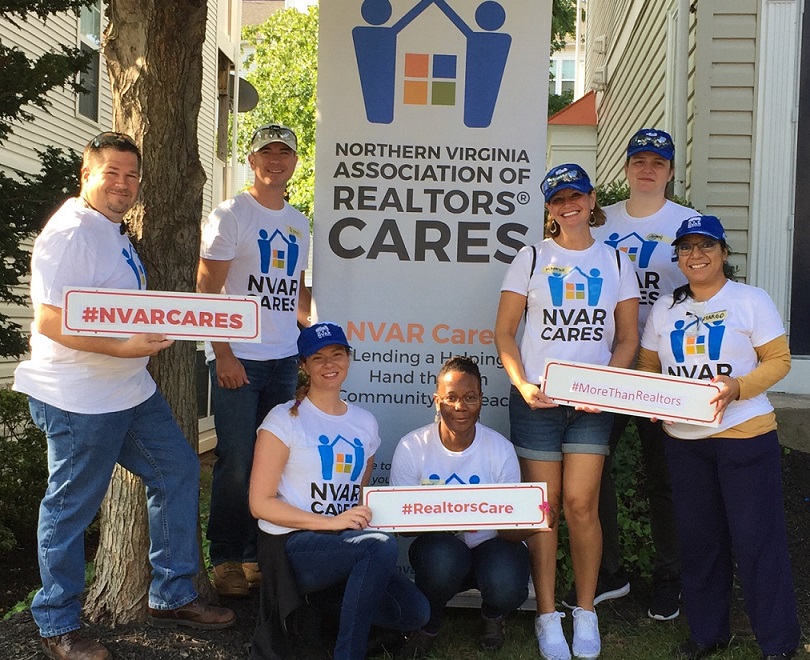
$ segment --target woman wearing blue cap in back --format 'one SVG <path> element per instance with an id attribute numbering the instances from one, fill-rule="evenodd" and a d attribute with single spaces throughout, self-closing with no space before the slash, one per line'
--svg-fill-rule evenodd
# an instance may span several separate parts
<path id="1" fill-rule="evenodd" d="M 735 562 L 753 632 L 766 660 L 791 657 L 799 644 L 800 632 L 789 558 L 782 495 L 780 452 L 774 412 L 765 392 L 790 371 L 790 355 L 784 327 L 775 305 L 764 290 L 730 280 L 726 263 L 729 252 L 722 223 L 715 216 L 697 215 L 683 221 L 673 241 L 679 265 L 688 283 L 658 300 L 652 308 L 642 339 L 637 368 L 645 371 L 709 380 L 721 387 L 714 399 L 721 422 L 717 428 L 683 423 L 665 424 L 664 448 L 673 489 L 676 523 L 682 562 L 683 603 L 691 638 L 675 650 L 674 657 L 694 660 L 708 656 L 727 645 L 731 637 L 729 619 Z"/>
<path id="2" fill-rule="evenodd" d="M 637 274 L 640 289 L 639 330 L 641 334 L 652 306 L 660 295 L 669 293 L 687 281 L 677 265 L 671 242 L 683 220 L 694 215 L 695 211 L 667 198 L 667 189 L 675 174 L 675 149 L 672 137 L 665 130 L 645 128 L 636 132 L 628 141 L 624 169 L 630 198 L 605 207 L 606 223 L 593 230 L 594 238 L 629 255 Z M 662 621 L 672 620 L 680 614 L 680 561 L 677 544 L 672 496 L 661 439 L 661 423 L 655 424 L 648 419 L 616 414 L 610 440 L 610 455 L 606 458 L 600 490 L 599 509 L 603 538 L 602 560 L 597 588 L 596 603 L 626 595 L 631 591 L 629 578 L 622 565 L 616 491 L 611 468 L 612 458 L 629 422 L 636 427 L 642 450 L 642 465 L 638 466 L 646 477 L 644 494 L 649 502 L 649 521 L 654 549 L 653 560 L 652 589 L 647 611 L 650 618 Z M 562 600 L 564 607 L 576 607 L 576 592 L 573 588 Z"/>
<path id="3" fill-rule="evenodd" d="M 427 600 L 397 567 L 398 544 L 389 534 L 366 529 L 371 520 L 371 509 L 358 504 L 361 487 L 369 484 L 375 453 L 380 444 L 377 422 L 370 413 L 341 399 L 341 388 L 348 372 L 350 347 L 342 327 L 331 323 L 317 323 L 301 331 L 298 342 L 301 367 L 310 380 L 293 401 L 274 407 L 259 427 L 250 484 L 249 500 L 252 514 L 259 520 L 259 563 L 262 570 L 262 601 L 250 658 L 256 660 L 291 656 L 285 635 L 288 615 L 303 603 L 303 596 L 335 586 L 345 585 L 340 607 L 339 624 L 333 658 L 341 660 L 360 660 L 365 657 L 371 624 L 407 632 L 424 626 L 430 613 Z"/>
<path id="4" fill-rule="evenodd" d="M 510 437 L 520 459 L 522 476 L 525 481 L 547 482 L 550 530 L 528 540 L 537 605 L 535 629 L 540 655 L 546 660 L 569 660 L 572 651 L 579 658 L 598 658 L 601 648 L 594 598 L 601 555 L 601 533 L 598 517 L 598 495 L 602 469 L 614 416 L 594 409 L 578 409 L 553 403 L 542 390 L 544 365 L 547 358 L 572 360 L 591 364 L 627 367 L 633 361 L 638 343 L 637 319 L 639 294 L 635 273 L 627 256 L 593 239 L 590 228 L 605 222 L 589 177 L 579 165 L 567 164 L 549 170 L 540 187 L 547 203 L 546 240 L 521 249 L 504 277 L 495 328 L 495 337 L 500 357 L 513 385 L 509 396 Z M 577 607 L 573 610 L 574 633 L 572 650 L 564 639 L 560 620 L 564 615 L 555 608 L 555 580 L 559 514 L 562 507 L 565 512 L 577 589 Z M 519 347 L 516 338 L 520 322 L 525 318 L 525 330 Z"/>

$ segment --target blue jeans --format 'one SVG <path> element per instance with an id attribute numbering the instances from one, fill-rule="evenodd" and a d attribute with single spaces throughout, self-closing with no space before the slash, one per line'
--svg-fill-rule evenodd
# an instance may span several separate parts
<path id="1" fill-rule="evenodd" d="M 425 598 L 408 578 L 397 569 L 398 544 L 395 538 L 382 532 L 348 530 L 338 533 L 303 531 L 289 535 L 285 548 L 299 588 L 304 594 L 315 592 L 345 581 L 345 589 L 342 604 L 334 660 L 361 660 L 365 658 L 367 642 L 371 625 L 406 631 L 418 629 L 428 621 L 429 605 Z"/>
<path id="2" fill-rule="evenodd" d="M 57 636 L 78 629 L 81 606 L 78 598 L 85 586 L 84 532 L 94 517 L 106 492 L 116 463 L 143 479 L 146 489 L 150 541 L 149 560 L 154 571 L 149 591 L 149 605 L 158 609 L 175 609 L 198 597 L 191 580 L 197 575 L 199 558 L 197 540 L 199 461 L 175 421 L 168 405 L 157 390 L 149 399 L 132 409 L 95 415 L 67 412 L 29 396 L 29 406 L 33 420 L 47 436 L 49 477 L 46 492 L 40 507 L 38 531 L 38 554 L 42 586 L 33 599 L 32 613 L 43 637 Z"/>
<path id="3" fill-rule="evenodd" d="M 215 359 L 209 364 L 217 441 L 215 453 L 218 458 L 213 469 L 210 510 L 207 537 L 210 542 L 210 557 L 212 565 L 219 565 L 227 561 L 256 562 L 257 523 L 249 511 L 248 490 L 257 429 L 270 409 L 293 398 L 298 380 L 298 357 L 292 356 L 284 359 L 263 361 L 241 360 L 250 383 L 235 389 L 224 389 L 217 384 Z"/>
<path id="4" fill-rule="evenodd" d="M 478 588 L 482 594 L 482 615 L 492 618 L 504 615 L 520 607 L 528 597 L 529 565 L 529 554 L 525 544 L 496 537 L 488 540 L 473 548 L 469 548 L 461 538 L 447 532 L 425 533 L 417 537 L 410 547 L 409 556 L 411 564 L 414 569 L 416 586 L 425 594 L 430 604 L 431 617 L 424 629 L 431 634 L 439 631 L 446 603 L 459 592 L 472 588 Z"/>

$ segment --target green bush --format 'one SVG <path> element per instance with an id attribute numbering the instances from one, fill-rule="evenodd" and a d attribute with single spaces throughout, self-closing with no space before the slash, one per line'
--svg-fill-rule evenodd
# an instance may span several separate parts
<path id="1" fill-rule="evenodd" d="M 47 443 L 44 435 L 34 424 L 29 415 L 26 396 L 5 388 L 0 390 L 0 551 L 6 551 L 16 546 L 18 538 L 22 535 L 33 535 L 37 525 L 39 503 L 45 491 L 47 480 Z"/>

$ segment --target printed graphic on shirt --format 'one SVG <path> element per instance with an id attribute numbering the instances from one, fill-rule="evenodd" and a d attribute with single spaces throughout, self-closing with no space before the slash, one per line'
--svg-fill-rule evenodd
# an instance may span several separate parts
<path id="1" fill-rule="evenodd" d="M 687 311 L 687 316 L 693 319 L 688 322 L 682 319 L 675 321 L 673 328 L 669 333 L 670 345 L 674 359 L 677 365 L 674 369 L 670 367 L 668 371 L 670 375 L 701 379 L 710 379 L 717 375 L 731 375 L 731 365 L 719 363 L 725 331 L 726 311 L 719 311 L 701 316 Z M 717 363 L 714 367 L 709 362 Z M 686 362 L 692 363 L 687 367 Z"/>
<path id="2" fill-rule="evenodd" d="M 261 306 L 271 310 L 286 311 L 294 311 L 296 307 L 296 299 L 299 283 L 296 275 L 301 269 L 299 263 L 300 247 L 298 242 L 301 238 L 299 230 L 288 226 L 286 235 L 277 229 L 270 234 L 264 229 L 259 230 L 257 240 L 260 274 L 249 274 L 248 279 L 248 293 L 252 295 L 262 295 Z"/>
<path id="3" fill-rule="evenodd" d="M 323 480 L 331 480 L 339 474 L 350 474 L 350 481 L 356 481 L 361 477 L 365 464 L 365 452 L 361 441 L 357 438 L 349 440 L 340 435 L 332 439 L 325 435 L 320 435 L 319 440 L 320 444 L 319 451 Z"/>
<path id="4" fill-rule="evenodd" d="M 134 273 L 139 290 L 146 290 L 146 277 L 145 270 L 139 257 L 131 245 L 129 249 L 125 248 L 122 249 L 122 253 L 128 265 Z"/>
<path id="5" fill-rule="evenodd" d="M 636 268 L 636 273 L 641 295 L 640 305 L 651 305 L 657 300 L 660 287 L 660 276 L 658 272 L 649 270 L 653 255 L 657 249 L 670 251 L 670 262 L 678 262 L 673 248 L 668 244 L 669 240 L 658 234 L 650 234 L 644 238 L 635 231 L 623 236 L 616 232 L 612 232 L 604 242 L 611 247 L 626 253 Z"/>
<path id="6" fill-rule="evenodd" d="M 318 439 L 319 443 L 318 450 L 321 467 L 322 482 L 312 482 L 311 487 L 311 510 L 316 513 L 328 515 L 337 515 L 350 508 L 358 503 L 361 486 L 359 482 L 362 476 L 366 461 L 365 450 L 361 441 L 357 438 L 350 440 L 339 434 L 333 438 L 321 433 Z"/>
<path id="7" fill-rule="evenodd" d="M 541 333 L 542 340 L 583 341 L 601 341 L 607 314 L 605 310 L 598 307 L 602 290 L 603 280 L 599 268 L 593 268 L 587 273 L 576 266 L 572 268 L 549 265 L 542 270 L 546 275 L 553 309 L 543 308 L 543 321 L 546 326 Z"/>
<path id="8" fill-rule="evenodd" d="M 479 475 L 471 474 L 466 482 L 461 476 L 454 472 L 446 477 L 442 477 L 437 473 L 431 473 L 427 478 L 420 481 L 421 485 L 458 485 L 477 484 L 481 483 L 481 479 Z"/>
<path id="9" fill-rule="evenodd" d="M 586 301 L 588 306 L 593 307 L 598 304 L 602 288 L 603 279 L 598 268 L 593 268 L 587 274 L 578 267 L 570 268 L 562 268 L 555 266 L 548 266 L 543 271 L 548 274 L 548 282 L 552 303 L 556 307 L 562 306 L 565 301 Z"/>

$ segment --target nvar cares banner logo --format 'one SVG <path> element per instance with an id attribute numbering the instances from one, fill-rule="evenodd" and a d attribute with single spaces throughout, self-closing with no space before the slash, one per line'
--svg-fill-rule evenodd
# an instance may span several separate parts
<path id="1" fill-rule="evenodd" d="M 475 11 L 475 26 L 462 19 L 447 0 L 421 0 L 395 21 L 390 0 L 364 0 L 360 11 L 365 22 L 351 30 L 367 119 L 373 123 L 388 124 L 393 121 L 397 105 L 426 106 L 455 106 L 462 102 L 464 126 L 483 129 L 491 124 L 513 37 L 501 31 L 506 19 L 506 12 L 502 4 L 493 0 L 482 1 Z M 418 29 L 413 22 L 431 7 L 437 9 L 446 22 L 446 29 L 462 34 L 465 46 L 460 52 L 445 52 L 442 43 L 418 52 L 405 52 L 404 62 L 397 62 L 397 45 L 400 34 L 407 29 Z"/>

